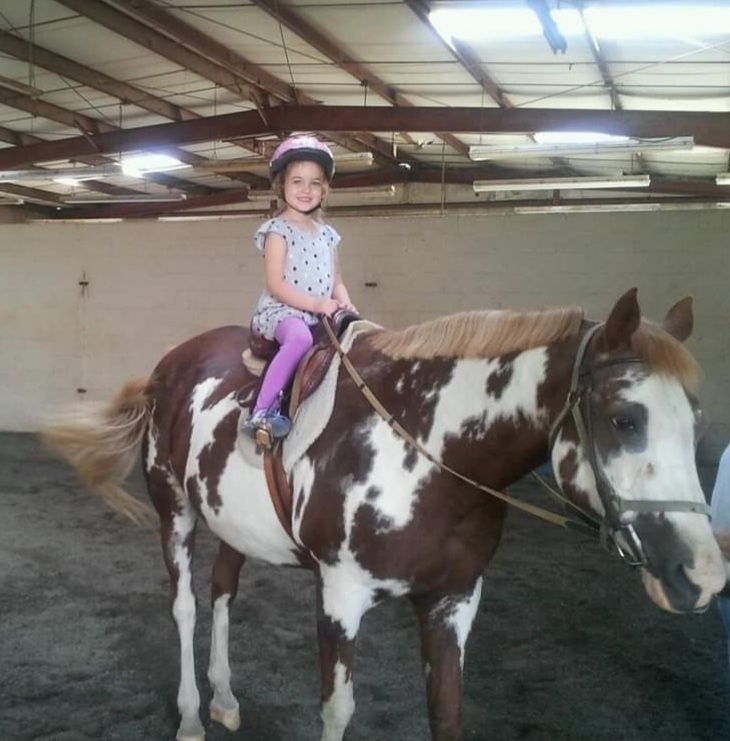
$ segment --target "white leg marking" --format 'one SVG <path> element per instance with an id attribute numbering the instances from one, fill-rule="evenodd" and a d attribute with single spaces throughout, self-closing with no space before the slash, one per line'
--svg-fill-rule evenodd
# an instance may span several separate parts
<path id="1" fill-rule="evenodd" d="M 218 598 L 214 603 L 211 635 L 211 645 L 208 677 L 214 692 L 210 707 L 211 718 L 225 726 L 228 730 L 235 731 L 240 727 L 240 716 L 239 705 L 232 692 L 230 684 L 231 674 L 229 662 L 229 609 L 230 595 L 226 594 Z"/>
<path id="2" fill-rule="evenodd" d="M 465 657 L 465 645 L 472 627 L 480 601 L 482 588 L 482 577 L 479 577 L 472 593 L 467 600 L 457 604 L 454 611 L 451 616 L 450 621 L 452 628 L 455 632 L 457 641 L 460 651 L 460 664 L 463 673 Z"/>
<path id="3" fill-rule="evenodd" d="M 172 609 L 172 614 L 177 625 L 180 643 L 180 682 L 177 700 L 181 721 L 177 736 L 178 741 L 190 741 L 204 738 L 204 731 L 199 719 L 200 698 L 195 679 L 195 665 L 193 645 L 196 610 L 192 587 L 189 557 L 182 544 L 178 543 L 175 547 L 175 561 L 179 570 L 177 593 Z"/>
<path id="4" fill-rule="evenodd" d="M 353 682 L 347 679 L 347 674 L 345 666 L 337 662 L 334 673 L 334 687 L 333 694 L 322 706 L 322 718 L 324 726 L 322 741 L 342 741 L 345 730 L 355 710 L 355 704 L 353 694 Z"/>

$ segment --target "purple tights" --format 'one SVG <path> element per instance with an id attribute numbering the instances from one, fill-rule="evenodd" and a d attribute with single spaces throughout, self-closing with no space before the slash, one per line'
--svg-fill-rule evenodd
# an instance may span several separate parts
<path id="1" fill-rule="evenodd" d="M 312 334 L 307 324 L 300 317 L 289 317 L 279 322 L 275 331 L 275 338 L 281 347 L 269 366 L 260 389 L 253 412 L 268 409 L 275 401 L 279 393 L 287 384 L 300 361 L 313 344 Z"/>

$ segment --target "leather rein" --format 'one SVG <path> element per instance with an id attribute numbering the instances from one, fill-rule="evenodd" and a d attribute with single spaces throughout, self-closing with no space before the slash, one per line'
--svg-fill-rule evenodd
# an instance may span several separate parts
<path id="1" fill-rule="evenodd" d="M 555 525 L 585 532 L 595 533 L 599 528 L 599 523 L 584 513 L 566 498 L 545 484 L 550 492 L 578 511 L 584 519 L 576 520 L 522 501 L 503 492 L 496 490 L 462 474 L 436 458 L 403 427 L 385 408 L 364 381 L 347 356 L 332 329 L 328 318 L 323 318 L 323 325 L 342 363 L 355 385 L 379 416 L 392 428 L 394 432 L 439 469 L 450 474 L 473 487 L 485 492 L 515 508 Z"/>
<path id="2" fill-rule="evenodd" d="M 549 434 L 549 451 L 553 447 L 566 421 L 572 417 L 582 447 L 593 472 L 598 493 L 605 512 L 604 518 L 599 520 L 569 500 L 566 496 L 549 485 L 537 473 L 530 474 L 565 505 L 572 509 L 578 520 L 532 505 L 467 477 L 436 458 L 406 430 L 383 406 L 364 381 L 345 353 L 332 329 L 328 318 L 323 318 L 322 323 L 343 365 L 356 386 L 380 417 L 405 441 L 439 469 L 482 491 L 516 508 L 550 523 L 567 528 L 600 535 L 601 542 L 608 548 L 613 545 L 622 559 L 633 566 L 647 566 L 648 560 L 640 539 L 632 524 L 622 521 L 622 514 L 628 511 L 640 513 L 675 511 L 709 515 L 709 507 L 704 503 L 675 500 L 650 501 L 621 498 L 607 480 L 598 461 L 592 434 L 589 393 L 595 370 L 612 365 L 625 365 L 644 364 L 640 358 L 634 357 L 592 364 L 588 369 L 584 368 L 584 362 L 591 342 L 603 324 L 599 323 L 589 328 L 581 339 L 573 365 L 570 388 L 565 404 L 552 425 Z M 621 535 L 624 545 L 617 539 Z"/>

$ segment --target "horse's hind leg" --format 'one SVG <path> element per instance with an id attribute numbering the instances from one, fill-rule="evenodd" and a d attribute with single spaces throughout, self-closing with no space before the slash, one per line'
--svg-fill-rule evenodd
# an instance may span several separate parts
<path id="1" fill-rule="evenodd" d="M 214 692 L 210 707 L 210 717 L 234 732 L 240 727 L 240 716 L 239 705 L 232 692 L 230 684 L 231 674 L 229 662 L 229 608 L 236 596 L 240 571 L 245 562 L 245 556 L 221 541 L 213 569 L 211 598 L 213 611 L 210 658 L 208 677 Z"/>
<path id="2" fill-rule="evenodd" d="M 192 564 L 197 516 L 189 502 L 182 503 L 183 496 L 174 497 L 172 490 L 158 486 L 148 477 L 150 493 L 161 511 L 160 502 L 171 497 L 170 505 L 161 516 L 161 536 L 163 555 L 170 579 L 173 617 L 177 626 L 180 646 L 180 681 L 177 698 L 181 721 L 176 737 L 177 741 L 204 741 L 205 733 L 199 718 L 200 697 L 196 683 L 193 639 L 196 616 L 196 605 L 192 587 Z"/>
<path id="3" fill-rule="evenodd" d="M 357 590 L 337 576 L 334 569 L 325 576 L 320 574 L 317 581 L 317 624 L 320 656 L 323 733 L 321 741 L 342 741 L 345 730 L 354 712 L 355 707 L 352 679 L 357 635 L 362 617 L 372 603 L 372 595 L 368 589 Z"/>
<path id="4" fill-rule="evenodd" d="M 463 667 L 465 644 L 471 629 L 480 598 L 482 581 L 480 576 L 468 594 L 417 597 L 412 600 L 420 625 L 422 656 L 427 689 L 427 699 L 432 741 L 458 741 L 461 737 L 461 706 L 463 683 Z"/>

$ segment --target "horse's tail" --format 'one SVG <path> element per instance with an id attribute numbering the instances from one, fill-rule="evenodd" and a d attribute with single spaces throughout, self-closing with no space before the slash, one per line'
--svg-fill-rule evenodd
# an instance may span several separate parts
<path id="1" fill-rule="evenodd" d="M 70 463 L 87 486 L 109 506 L 123 514 L 139 525 L 151 526 L 156 519 L 155 511 L 147 504 L 133 496 L 124 489 L 123 484 L 139 456 L 140 447 L 151 416 L 152 403 L 148 379 L 138 379 L 126 383 L 109 403 L 86 402 L 60 415 L 41 430 L 41 437 L 48 446 Z"/>

